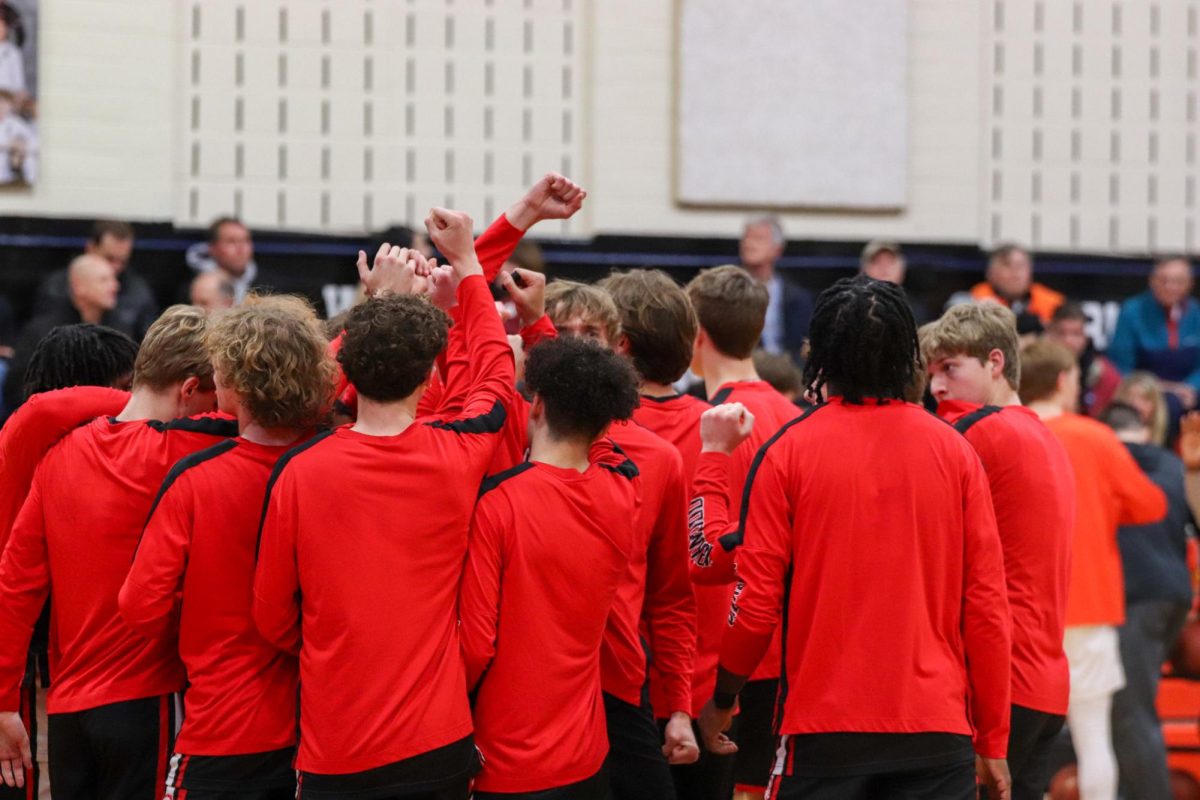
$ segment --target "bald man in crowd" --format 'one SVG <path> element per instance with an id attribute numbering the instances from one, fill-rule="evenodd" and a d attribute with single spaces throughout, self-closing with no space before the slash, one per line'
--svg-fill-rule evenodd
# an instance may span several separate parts
<path id="1" fill-rule="evenodd" d="M 189 303 L 203 309 L 208 313 L 230 308 L 234 305 L 235 295 L 235 288 L 233 283 L 223 272 L 214 270 L 197 275 L 193 280 L 189 289 Z"/>

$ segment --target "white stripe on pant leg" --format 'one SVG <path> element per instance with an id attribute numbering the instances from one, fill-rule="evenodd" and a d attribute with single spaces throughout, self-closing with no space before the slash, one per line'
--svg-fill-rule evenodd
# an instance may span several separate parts
<path id="1" fill-rule="evenodd" d="M 176 794 L 176 790 L 174 785 L 176 776 L 183 756 L 177 752 L 170 757 L 170 765 L 166 780 L 166 787 L 165 800 L 173 800 Z"/>
<path id="2" fill-rule="evenodd" d="M 780 738 L 780 742 L 776 752 L 776 759 L 771 772 L 767 787 L 765 791 L 763 800 L 771 800 L 774 790 L 782 776 L 786 765 L 787 757 L 787 747 L 789 738 L 789 734 L 783 734 Z"/>

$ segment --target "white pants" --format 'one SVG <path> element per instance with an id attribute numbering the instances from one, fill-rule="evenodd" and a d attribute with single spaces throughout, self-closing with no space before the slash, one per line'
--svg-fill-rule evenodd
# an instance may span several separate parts
<path id="1" fill-rule="evenodd" d="M 1064 648 L 1070 667 L 1071 688 L 1067 720 L 1077 757 L 1080 800 L 1115 800 L 1117 791 L 1117 770 L 1111 730 L 1111 710 L 1113 694 L 1125 683 L 1116 628 L 1111 626 L 1077 626 L 1067 628 L 1064 637 Z"/>

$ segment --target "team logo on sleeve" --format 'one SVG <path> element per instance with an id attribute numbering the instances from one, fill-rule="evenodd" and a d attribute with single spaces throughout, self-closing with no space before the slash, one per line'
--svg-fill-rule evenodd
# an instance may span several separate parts
<path id="1" fill-rule="evenodd" d="M 711 556 L 713 546 L 704 539 L 704 497 L 694 497 L 690 503 L 688 517 L 689 543 L 689 551 L 692 562 L 698 567 L 703 568 L 710 567 L 712 563 Z"/>

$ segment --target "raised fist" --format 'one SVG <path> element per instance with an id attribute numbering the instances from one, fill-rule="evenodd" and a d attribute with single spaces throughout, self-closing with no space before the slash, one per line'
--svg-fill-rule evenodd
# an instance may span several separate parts
<path id="1" fill-rule="evenodd" d="M 754 417 L 742 404 L 735 402 L 716 406 L 704 412 L 700 419 L 700 431 L 702 442 L 702 452 L 716 452 L 731 454 L 751 433 L 754 423 Z"/>
<path id="2" fill-rule="evenodd" d="M 587 194 L 578 184 L 557 173 L 547 173 L 528 190 L 525 196 L 510 208 L 506 213 L 509 223 L 522 230 L 526 230 L 537 222 L 548 219 L 568 219 L 579 211 Z"/>
<path id="3" fill-rule="evenodd" d="M 425 225 L 431 240 L 440 252 L 444 255 L 460 278 L 468 274 L 482 273 L 474 248 L 472 219 L 466 213 L 434 207 L 425 221 Z"/>

